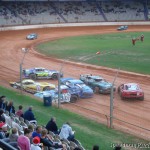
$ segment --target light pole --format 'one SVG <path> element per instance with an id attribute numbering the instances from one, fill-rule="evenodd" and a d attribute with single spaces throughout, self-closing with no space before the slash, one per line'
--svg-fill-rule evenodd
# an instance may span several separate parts
<path id="1" fill-rule="evenodd" d="M 110 128 L 114 127 L 113 126 L 113 109 L 114 105 L 113 107 L 114 101 L 113 102 L 114 98 L 114 84 L 118 75 L 120 68 L 119 68 L 116 73 L 111 87 L 110 101 Z"/>
<path id="2" fill-rule="evenodd" d="M 20 85 L 21 95 L 22 93 L 22 67 L 26 53 L 28 52 L 28 48 L 23 48 L 21 49 L 24 54 L 21 60 L 20 65 Z"/>
<path id="3" fill-rule="evenodd" d="M 60 76 L 62 72 L 62 71 L 65 61 L 63 61 L 63 63 L 61 65 L 58 75 L 58 109 L 60 107 L 60 103 L 61 97 L 60 96 L 61 92 L 60 85 Z"/>

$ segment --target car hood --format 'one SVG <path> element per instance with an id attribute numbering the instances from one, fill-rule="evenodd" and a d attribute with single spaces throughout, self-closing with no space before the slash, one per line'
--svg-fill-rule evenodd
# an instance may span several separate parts
<path id="1" fill-rule="evenodd" d="M 50 86 L 55 88 L 55 86 L 56 85 L 45 82 L 35 82 L 35 85 L 46 86 Z"/>
<path id="2" fill-rule="evenodd" d="M 83 92 L 86 92 L 93 93 L 93 91 L 90 87 L 86 86 L 82 87 Z"/>
<path id="3" fill-rule="evenodd" d="M 44 91 L 35 93 L 34 96 L 38 97 L 43 99 L 43 97 L 54 97 L 55 95 L 55 90 L 52 90 L 48 91 Z"/>
<path id="4" fill-rule="evenodd" d="M 112 87 L 112 83 L 103 81 L 101 82 L 95 82 L 96 85 L 106 88 L 111 88 Z"/>

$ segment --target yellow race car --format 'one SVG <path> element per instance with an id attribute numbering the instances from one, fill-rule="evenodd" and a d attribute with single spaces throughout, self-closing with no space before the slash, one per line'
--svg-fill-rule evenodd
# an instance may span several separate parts
<path id="1" fill-rule="evenodd" d="M 27 91 L 25 92 L 33 93 L 33 94 L 39 91 L 45 91 L 53 89 L 55 89 L 55 86 L 56 85 L 45 82 L 36 82 L 30 79 L 25 79 L 23 80 L 22 81 L 22 90 Z M 10 82 L 10 85 L 15 88 L 17 89 L 21 89 L 21 82 Z"/>

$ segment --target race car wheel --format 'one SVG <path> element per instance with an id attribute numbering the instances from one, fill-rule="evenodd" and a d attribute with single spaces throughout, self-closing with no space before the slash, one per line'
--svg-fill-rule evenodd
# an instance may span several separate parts
<path id="1" fill-rule="evenodd" d="M 53 74 L 52 77 L 53 81 L 54 80 L 58 79 L 58 75 L 57 74 Z"/>
<path id="2" fill-rule="evenodd" d="M 16 89 L 18 88 L 18 86 L 14 84 L 14 85 L 11 86 Z"/>
<path id="3" fill-rule="evenodd" d="M 49 91 L 50 89 L 50 87 L 45 87 L 44 86 L 43 91 Z"/>
<path id="4" fill-rule="evenodd" d="M 98 94 L 100 90 L 99 87 L 95 87 L 94 89 L 94 93 L 97 94 Z"/>
<path id="5" fill-rule="evenodd" d="M 30 74 L 29 77 L 30 79 L 34 80 L 38 79 L 37 78 L 36 74 Z"/>
<path id="6" fill-rule="evenodd" d="M 121 94 L 121 99 L 124 100 L 125 98 L 125 96 L 124 98 Z"/>
<path id="7" fill-rule="evenodd" d="M 79 98 L 75 95 L 72 95 L 70 99 L 71 104 L 72 103 L 75 103 L 78 99 Z"/>
<path id="8" fill-rule="evenodd" d="M 144 99 L 144 96 L 140 98 L 141 101 L 145 100 Z"/>

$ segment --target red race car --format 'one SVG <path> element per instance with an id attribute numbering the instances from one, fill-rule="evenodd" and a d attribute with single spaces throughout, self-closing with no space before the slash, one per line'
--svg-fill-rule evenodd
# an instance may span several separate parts
<path id="1" fill-rule="evenodd" d="M 121 99 L 130 98 L 134 98 L 142 100 L 144 100 L 144 93 L 140 87 L 137 83 L 127 83 L 125 84 L 121 84 L 118 88 L 118 92 L 121 97 Z"/>

